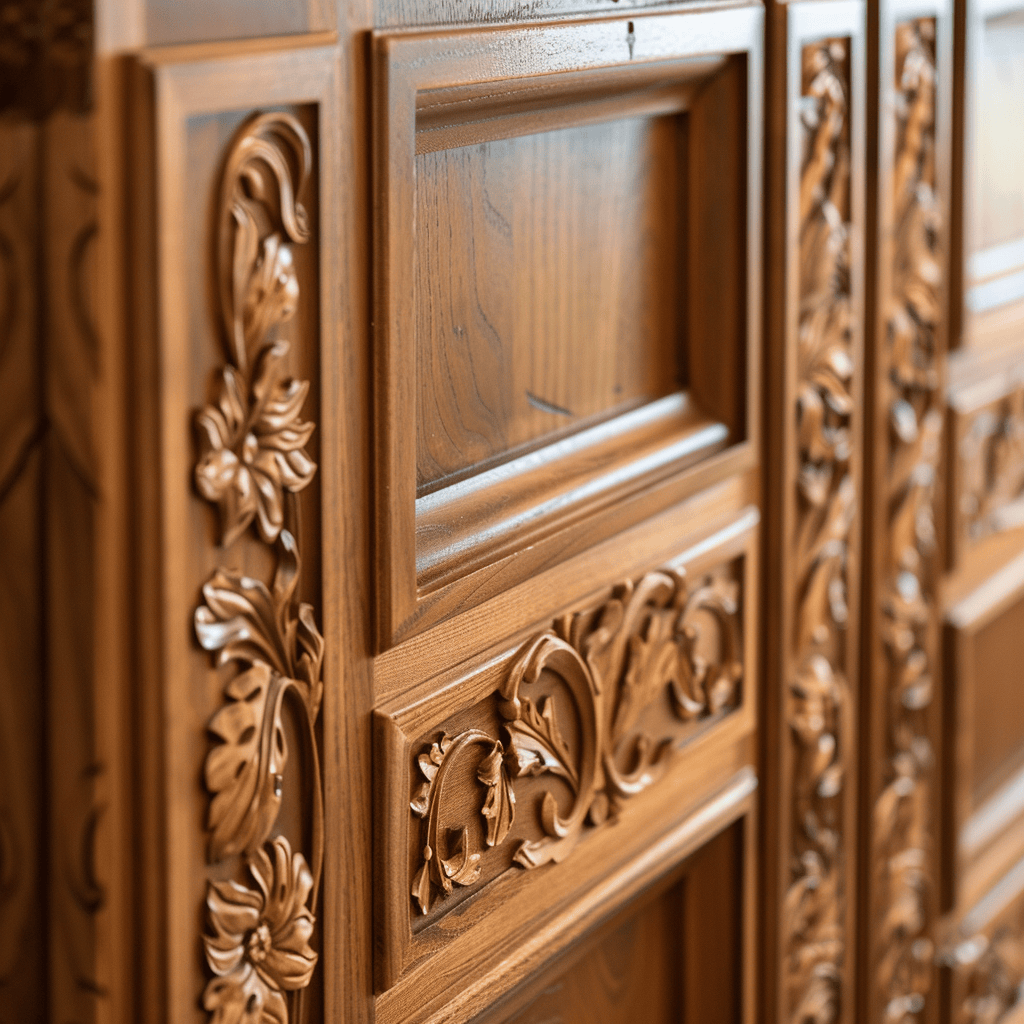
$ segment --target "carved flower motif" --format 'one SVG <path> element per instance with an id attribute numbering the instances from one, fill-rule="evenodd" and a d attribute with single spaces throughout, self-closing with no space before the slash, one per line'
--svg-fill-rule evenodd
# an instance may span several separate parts
<path id="1" fill-rule="evenodd" d="M 212 1013 L 212 1024 L 288 1024 L 288 1012 L 284 992 L 307 987 L 318 959 L 309 942 L 316 919 L 307 905 L 313 885 L 312 875 L 301 853 L 293 854 L 286 839 L 277 836 L 269 846 L 274 860 L 262 849 L 248 864 L 257 888 L 248 888 L 231 881 L 210 881 L 206 901 L 214 934 L 204 937 L 207 961 L 215 977 L 208 983 L 204 995 L 204 1007 Z"/>
<path id="2" fill-rule="evenodd" d="M 224 546 L 233 542 L 255 518 L 262 540 L 275 542 L 284 524 L 283 493 L 303 490 L 314 477 L 316 466 L 304 449 L 315 426 L 298 418 L 310 384 L 284 376 L 283 361 L 289 347 L 281 341 L 264 350 L 257 361 L 252 384 L 248 394 L 242 374 L 232 366 L 224 367 L 217 403 L 206 407 L 196 420 L 203 431 L 206 449 L 195 469 L 196 486 L 204 498 L 220 506 Z"/>

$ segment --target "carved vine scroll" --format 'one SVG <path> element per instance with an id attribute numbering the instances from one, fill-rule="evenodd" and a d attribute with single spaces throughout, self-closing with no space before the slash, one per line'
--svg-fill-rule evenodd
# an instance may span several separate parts
<path id="1" fill-rule="evenodd" d="M 826 1024 L 839 1018 L 847 898 L 843 882 L 846 840 L 841 801 L 849 755 L 846 729 L 850 714 L 845 673 L 849 542 L 857 498 L 851 466 L 854 367 L 850 269 L 850 147 L 848 97 L 848 41 L 826 40 L 805 46 L 802 55 L 802 107 L 803 154 L 799 198 L 800 234 L 797 415 L 798 466 L 795 544 L 791 562 L 795 569 L 797 607 L 791 649 L 787 715 L 793 747 L 793 825 L 790 877 L 784 903 L 786 1012 L 792 1024 L 812 1020 Z"/>
<path id="2" fill-rule="evenodd" d="M 878 896 L 875 913 L 876 962 L 874 975 L 883 1018 L 910 1022 L 923 1011 L 932 976 L 933 949 L 929 934 L 929 898 L 934 885 L 930 870 L 929 795 L 932 754 L 926 717 L 933 698 L 937 635 L 935 493 L 943 417 L 937 351 L 942 275 L 938 241 L 941 217 L 935 190 L 935 20 L 921 19 L 896 26 L 896 94 L 897 142 L 893 172 L 894 252 L 891 290 L 886 308 L 889 432 L 886 480 L 888 508 L 887 556 L 882 595 L 882 639 L 886 656 L 886 762 L 883 788 L 873 807 L 873 868 Z"/>
<path id="3" fill-rule="evenodd" d="M 543 836 L 519 842 L 512 861 L 526 869 L 562 860 L 572 852 L 586 825 L 599 825 L 665 771 L 672 738 L 654 739 L 639 727 L 640 712 L 665 695 L 676 716 L 683 721 L 706 718 L 738 704 L 743 654 L 737 581 L 713 574 L 691 586 L 682 571 L 664 570 L 619 585 L 604 605 L 561 618 L 523 647 L 499 690 L 500 736 L 479 728 L 442 736 L 419 752 L 415 769 L 418 779 L 411 805 L 414 816 L 424 819 L 422 857 L 412 882 L 411 895 L 423 914 L 430 911 L 438 889 L 445 896 L 480 879 L 484 853 L 507 842 L 517 813 L 516 781 L 530 777 L 559 778 L 572 795 L 569 808 L 562 808 L 553 792 L 545 790 L 538 803 Z M 452 794 L 465 797 L 470 755 L 478 766 L 474 776 L 485 792 L 480 809 L 486 832 L 482 849 L 474 849 L 468 823 L 450 825 L 444 809 Z M 569 694 L 579 723 L 579 740 L 574 746 L 566 740 L 553 697 L 533 695 L 544 674 L 555 676 Z"/>
<path id="4" fill-rule="evenodd" d="M 301 995 L 311 979 L 318 958 L 310 944 L 322 862 L 322 798 L 315 727 L 321 703 L 324 644 L 310 604 L 296 600 L 301 562 L 284 495 L 305 489 L 317 469 L 304 450 L 314 427 L 299 417 L 310 383 L 289 378 L 284 369 L 290 343 L 276 338 L 276 329 L 295 313 L 299 290 L 290 245 L 308 241 L 309 230 L 299 197 L 311 165 L 311 143 L 299 122 L 289 114 L 273 113 L 251 117 L 234 137 L 223 171 L 216 261 L 228 363 L 222 371 L 215 400 L 196 417 L 203 446 L 195 471 L 196 489 L 220 509 L 223 547 L 229 546 L 252 525 L 261 541 L 275 548 L 277 566 L 272 584 L 219 568 L 203 587 L 203 601 L 195 613 L 195 630 L 201 646 L 238 670 L 225 687 L 225 702 L 208 725 L 215 742 L 205 761 L 205 781 L 212 795 L 208 819 L 210 862 L 234 858 L 244 867 L 245 879 L 209 881 L 207 900 L 209 930 L 202 940 L 212 975 L 202 999 L 215 1024 L 285 1023 L 301 1017 Z M 282 835 L 274 835 L 288 757 L 285 715 L 295 715 L 310 764 L 310 848 L 306 857 Z"/>

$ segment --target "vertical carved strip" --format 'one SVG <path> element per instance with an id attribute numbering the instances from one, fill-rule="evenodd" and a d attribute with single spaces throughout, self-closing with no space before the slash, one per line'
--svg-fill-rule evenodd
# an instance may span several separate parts
<path id="1" fill-rule="evenodd" d="M 841 1010 L 846 921 L 845 860 L 848 854 L 843 801 L 849 754 L 849 706 L 846 668 L 850 534 L 858 501 L 852 472 L 854 355 L 850 263 L 850 158 L 848 41 L 825 40 L 803 47 L 801 120 L 803 143 L 799 198 L 800 245 L 796 431 L 798 450 L 796 520 L 790 562 L 794 574 L 796 611 L 790 644 L 787 715 L 793 754 L 791 865 L 783 912 L 787 1020 L 794 1022 L 838 1020 Z"/>
<path id="2" fill-rule="evenodd" d="M 318 961 L 311 943 L 323 851 L 321 787 L 316 732 L 322 689 L 323 642 L 310 604 L 296 600 L 300 561 L 295 535 L 295 498 L 313 479 L 316 467 L 304 449 L 315 427 L 299 418 L 310 384 L 285 375 L 289 345 L 276 332 L 295 313 L 299 291 L 290 246 L 309 240 L 309 228 L 300 198 L 312 160 L 311 144 L 301 124 L 291 115 L 274 113 L 252 117 L 236 135 L 226 159 L 220 199 L 216 259 L 225 346 L 229 361 L 222 371 L 215 398 L 196 418 L 203 447 L 194 472 L 197 491 L 220 509 L 223 547 L 231 545 L 252 525 L 261 542 L 274 548 L 278 564 L 272 585 L 219 568 L 203 588 L 203 602 L 195 613 L 195 630 L 201 646 L 238 670 L 225 687 L 225 703 L 208 724 L 216 741 L 205 761 L 205 781 L 212 795 L 208 820 L 210 862 L 234 861 L 237 880 L 210 880 L 207 894 L 209 932 L 202 938 L 211 977 L 202 1000 L 214 1023 L 303 1020 L 302 997 Z M 275 830 L 289 756 L 284 716 L 293 713 L 311 768 L 302 790 L 310 793 L 308 858 Z"/>
<path id="3" fill-rule="evenodd" d="M 881 599 L 881 643 L 884 649 L 885 764 L 883 786 L 873 805 L 873 868 L 876 893 L 875 935 L 876 949 L 875 976 L 881 1020 L 918 1020 L 931 985 L 933 950 L 929 934 L 930 904 L 934 895 L 929 812 L 932 759 L 927 716 L 933 697 L 937 637 L 935 491 L 943 419 L 938 347 L 942 270 L 939 248 L 940 212 L 935 190 L 935 19 L 920 19 L 899 24 L 896 29 L 895 89 L 896 141 L 892 179 L 894 250 L 889 294 L 885 298 L 885 365 L 888 382 L 888 446 L 884 490 L 888 525 Z"/>

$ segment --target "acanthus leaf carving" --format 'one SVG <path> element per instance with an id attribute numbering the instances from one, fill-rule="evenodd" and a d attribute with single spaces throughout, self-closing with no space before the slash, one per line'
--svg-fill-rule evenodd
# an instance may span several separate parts
<path id="1" fill-rule="evenodd" d="M 559 618 L 522 647 L 499 690 L 500 737 L 476 728 L 432 741 L 415 759 L 420 780 L 409 806 L 415 816 L 426 819 L 425 841 L 410 891 L 422 914 L 431 911 L 435 887 L 450 895 L 456 885 L 472 885 L 481 878 L 484 849 L 500 846 L 512 833 L 517 810 L 516 780 L 549 777 L 559 779 L 570 796 L 566 807 L 550 789 L 544 789 L 535 803 L 541 838 L 520 839 L 511 859 L 525 869 L 562 861 L 572 852 L 587 826 L 600 825 L 624 801 L 649 786 L 665 768 L 673 741 L 669 736 L 656 742 L 636 728 L 641 712 L 662 695 L 683 721 L 714 716 L 737 705 L 742 677 L 742 650 L 738 583 L 720 575 L 707 576 L 689 590 L 684 572 L 660 571 L 620 584 L 602 606 Z M 449 798 L 465 807 L 467 769 L 454 767 L 472 751 L 477 760 L 476 778 L 486 789 L 480 812 L 487 830 L 481 849 L 471 849 L 472 837 L 468 822 L 447 826 L 443 808 Z M 559 725 L 560 703 L 553 694 L 534 690 L 543 677 L 554 678 L 579 724 L 578 738 L 570 745 Z M 709 640 L 718 657 L 703 654 L 702 639 Z"/>
<path id="2" fill-rule="evenodd" d="M 793 752 L 791 853 L 787 888 L 783 900 L 785 1018 L 794 1024 L 808 1020 L 829 1024 L 838 1020 L 843 999 L 842 982 L 846 951 L 845 832 L 842 807 L 848 757 L 847 722 L 850 712 L 845 673 L 850 534 L 857 514 L 858 494 L 851 470 L 855 376 L 850 258 L 850 161 L 847 40 L 827 39 L 803 47 L 801 120 L 803 131 L 803 157 L 800 175 L 800 245 L 795 418 L 797 514 L 791 560 L 796 580 L 794 630 L 790 641 L 786 714 Z"/>
<path id="3" fill-rule="evenodd" d="M 310 384 L 287 376 L 288 342 L 275 338 L 276 328 L 294 315 L 300 294 L 290 244 L 310 238 L 305 212 L 298 198 L 311 166 L 311 144 L 299 122 L 290 114 L 272 113 L 250 117 L 235 136 L 223 171 L 217 255 L 221 305 L 229 364 L 222 369 L 217 399 L 197 416 L 202 448 L 194 473 L 198 493 L 220 508 L 224 546 L 234 543 L 253 522 L 261 543 L 274 545 L 276 567 L 272 584 L 219 567 L 204 585 L 193 623 L 200 646 L 237 671 L 224 687 L 225 702 L 207 725 L 216 742 L 205 759 L 205 781 L 212 795 L 208 817 L 210 862 L 239 858 L 256 887 L 229 880 L 209 880 L 207 902 L 210 932 L 202 939 L 212 977 L 202 998 L 214 1024 L 288 1024 L 291 1013 L 302 1017 L 302 994 L 311 979 L 318 957 L 310 944 L 323 854 L 322 798 L 316 728 L 323 691 L 324 642 L 311 604 L 297 600 L 301 561 L 283 495 L 304 490 L 317 470 L 304 448 L 315 428 L 299 418 Z M 310 860 L 275 830 L 284 790 L 283 781 L 288 758 L 285 715 L 296 715 L 308 770 Z"/>
<path id="4" fill-rule="evenodd" d="M 938 343 L 942 273 L 939 252 L 940 211 L 935 190 L 935 19 L 921 18 L 897 24 L 895 72 L 897 143 L 893 172 L 894 240 L 891 291 L 886 300 L 889 433 L 887 476 L 888 525 L 886 575 L 880 592 L 881 640 L 885 653 L 886 764 L 883 786 L 874 798 L 872 824 L 877 893 L 873 926 L 876 944 L 875 974 L 879 1012 L 890 1019 L 917 1020 L 925 1011 L 933 975 L 929 904 L 934 888 L 930 862 L 929 777 L 933 759 L 926 716 L 934 695 L 933 673 L 937 611 L 935 593 L 936 564 L 935 483 L 941 450 L 942 415 Z"/>

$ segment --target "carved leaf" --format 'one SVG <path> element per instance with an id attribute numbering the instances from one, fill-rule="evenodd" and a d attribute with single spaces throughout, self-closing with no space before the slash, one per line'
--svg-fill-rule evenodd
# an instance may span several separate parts
<path id="1" fill-rule="evenodd" d="M 488 789 L 482 813 L 487 822 L 487 846 L 494 847 L 501 844 L 507 836 L 514 820 L 515 808 L 515 796 L 509 772 L 506 766 L 502 744 L 498 741 L 490 753 L 482 760 L 478 772 L 478 778 Z"/>
<path id="2" fill-rule="evenodd" d="M 517 775 L 532 776 L 547 772 L 564 777 L 575 789 L 578 785 L 578 777 L 567 745 L 558 728 L 555 716 L 554 702 L 551 697 L 545 697 L 539 712 L 531 699 L 521 698 L 522 706 L 519 718 L 506 723 L 517 764 Z"/>
<path id="3" fill-rule="evenodd" d="M 210 721 L 209 729 L 221 742 L 208 753 L 205 766 L 205 783 L 214 795 L 209 811 L 208 826 L 211 830 L 210 857 L 215 861 L 240 852 L 255 852 L 267 838 L 278 813 L 282 775 L 287 761 L 287 748 L 281 720 L 281 704 L 288 682 L 261 663 L 232 679 L 225 691 L 230 700 Z"/>
<path id="4" fill-rule="evenodd" d="M 294 315 L 298 293 L 288 240 L 301 243 L 310 238 L 305 208 L 297 201 L 311 164 L 311 147 L 305 131 L 292 115 L 275 112 L 256 116 L 244 126 L 227 157 L 223 180 L 218 260 L 221 276 L 221 307 L 233 362 L 246 375 L 271 329 Z"/>
<path id="5" fill-rule="evenodd" d="M 196 635 L 205 650 L 218 652 L 217 663 L 224 664 L 232 660 L 266 664 L 279 674 L 297 683 L 312 717 L 316 717 L 322 692 L 323 639 L 316 626 L 311 606 L 304 603 L 295 608 L 293 602 L 300 566 L 293 538 L 283 530 L 278 543 L 279 554 L 273 593 L 259 580 L 218 569 L 203 588 L 205 603 L 195 611 Z"/>

